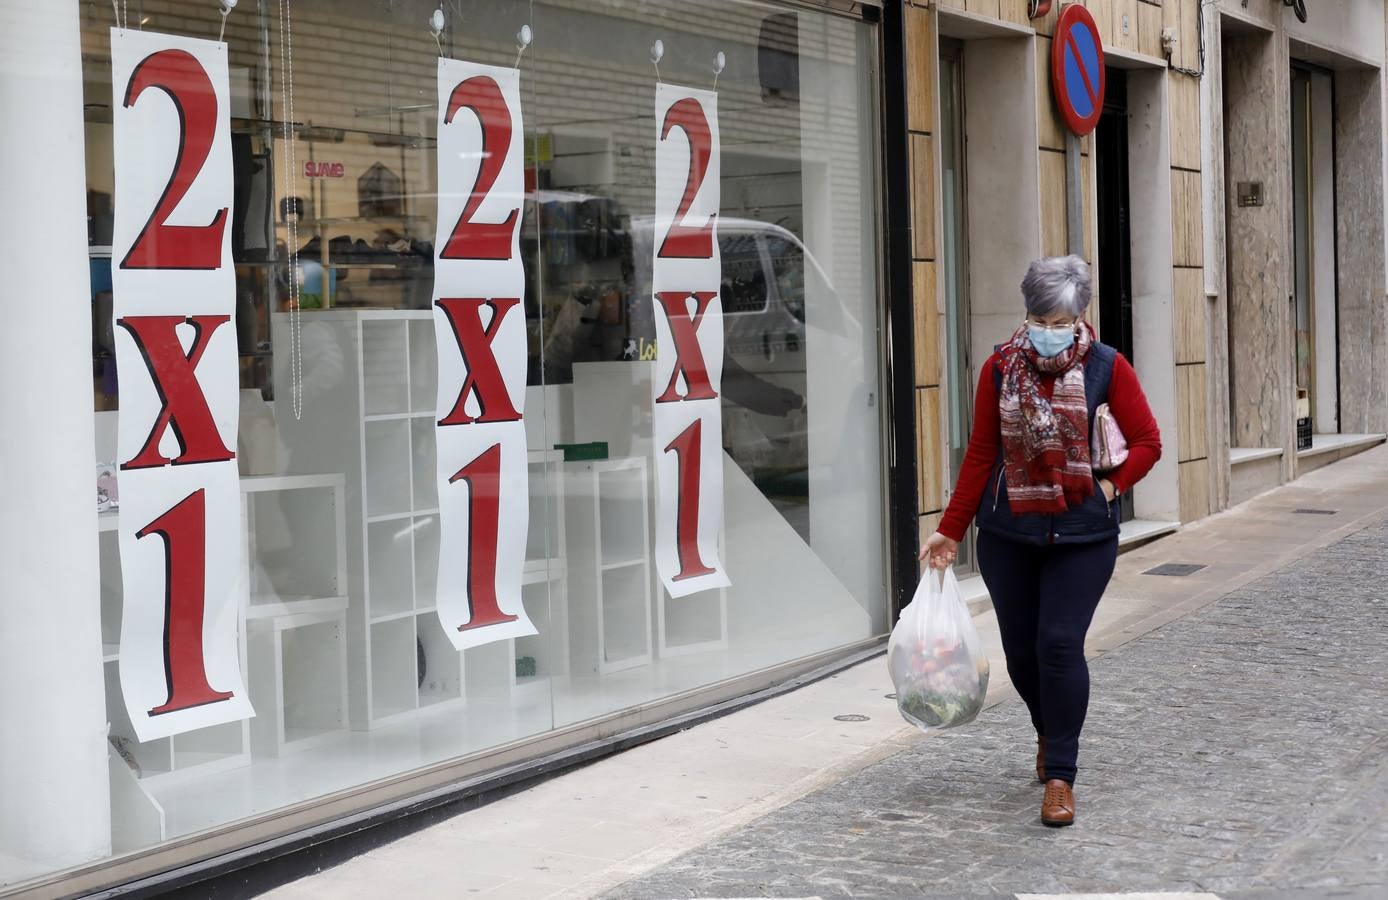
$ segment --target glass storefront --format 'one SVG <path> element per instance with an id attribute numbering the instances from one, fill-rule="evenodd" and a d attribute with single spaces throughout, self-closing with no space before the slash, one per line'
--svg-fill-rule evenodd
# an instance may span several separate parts
<path id="1" fill-rule="evenodd" d="M 119 673 L 122 589 L 118 493 L 100 514 L 101 616 L 111 766 L 109 809 L 113 854 L 136 851 L 646 705 L 884 634 L 888 629 L 880 337 L 877 26 L 831 12 L 767 2 L 648 0 L 243 0 L 224 22 L 230 72 L 234 199 L 230 217 L 240 375 L 239 464 L 244 533 L 209 536 L 241 547 L 240 654 L 255 717 L 140 743 L 125 712 Z M 432 310 L 438 212 L 438 55 L 520 70 L 525 179 L 520 234 L 528 356 L 524 414 L 530 506 L 522 587 L 525 611 L 539 633 L 455 651 L 436 613 L 441 511 L 435 477 L 437 364 Z M 657 351 L 652 299 L 657 81 L 717 91 L 721 156 L 717 245 L 721 255 L 723 525 L 718 543 L 731 585 L 672 599 L 656 571 L 652 374 Z M 114 488 L 119 393 L 112 319 L 113 128 L 110 3 L 81 2 L 97 466 Z M 223 23 L 207 0 L 137 0 L 126 5 L 129 27 L 216 40 Z M 46 873 L 41 864 L 0 854 L 0 886 Z M 435 9 L 446 15 L 437 39 L 428 26 Z M 516 36 L 527 25 L 534 42 L 521 53 Z"/>

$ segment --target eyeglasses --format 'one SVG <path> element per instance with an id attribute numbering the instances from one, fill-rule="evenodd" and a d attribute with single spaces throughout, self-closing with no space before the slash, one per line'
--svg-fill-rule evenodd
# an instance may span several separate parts
<path id="1" fill-rule="evenodd" d="M 1024 323 L 1029 327 L 1041 329 L 1048 332 L 1057 333 L 1062 333 L 1074 329 L 1078 323 L 1078 320 L 1060 324 L 1048 325 L 1027 318 Z"/>

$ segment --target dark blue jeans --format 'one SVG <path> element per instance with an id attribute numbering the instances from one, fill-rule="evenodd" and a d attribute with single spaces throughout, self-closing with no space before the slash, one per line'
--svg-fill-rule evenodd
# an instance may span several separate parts
<path id="1" fill-rule="evenodd" d="M 1084 654 L 1084 641 L 1096 608 L 1113 573 L 1117 554 L 1117 536 L 1097 543 L 1038 546 L 1016 542 L 982 531 L 976 540 L 979 567 L 997 615 L 1010 679 L 1026 705 L 1038 734 L 1046 737 L 1046 777 L 1073 782 L 1076 774 L 1079 738 L 1087 710 L 1090 686 L 1089 673 Z"/>

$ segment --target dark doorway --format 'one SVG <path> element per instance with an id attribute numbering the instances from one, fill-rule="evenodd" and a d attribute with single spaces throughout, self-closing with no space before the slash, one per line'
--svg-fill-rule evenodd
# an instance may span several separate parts
<path id="1" fill-rule="evenodd" d="M 1120 351 L 1130 361 L 1134 360 L 1131 261 L 1128 129 L 1126 76 L 1123 70 L 1108 68 L 1106 72 L 1105 106 L 1094 135 L 1097 183 L 1097 210 L 1098 324 L 1102 340 Z M 1121 498 L 1122 521 L 1133 519 L 1133 502 L 1130 494 Z"/>
<path id="2" fill-rule="evenodd" d="M 1102 340 L 1119 350 L 1131 361 L 1133 357 L 1129 179 L 1126 92 L 1126 80 L 1124 70 L 1108 69 L 1106 75 L 1105 107 L 1095 133 L 1097 181 L 1097 216 L 1099 323 Z"/>

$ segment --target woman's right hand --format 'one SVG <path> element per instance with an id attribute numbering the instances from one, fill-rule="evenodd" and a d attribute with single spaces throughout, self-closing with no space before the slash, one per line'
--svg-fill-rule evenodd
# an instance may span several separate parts
<path id="1" fill-rule="evenodd" d="M 921 550 L 918 558 L 923 561 L 929 559 L 929 567 L 937 569 L 944 569 L 954 564 L 957 558 L 958 550 L 958 542 L 937 531 L 927 540 Z"/>

